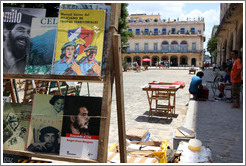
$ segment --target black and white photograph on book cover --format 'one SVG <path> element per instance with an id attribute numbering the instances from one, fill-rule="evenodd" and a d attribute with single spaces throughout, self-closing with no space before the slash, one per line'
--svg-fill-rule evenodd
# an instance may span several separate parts
<path id="1" fill-rule="evenodd" d="M 30 45 L 30 34 L 32 18 L 37 17 L 45 17 L 46 11 L 46 9 L 23 8 L 11 7 L 3 7 L 3 72 L 6 73 L 13 73 L 15 74 L 24 73 L 25 69 L 26 62 L 26 58 L 29 51 Z"/>
<path id="2" fill-rule="evenodd" d="M 27 143 L 26 150 L 28 151 L 40 153 L 57 154 L 59 154 L 60 144 L 60 139 L 62 124 L 63 113 L 64 103 L 64 96 L 53 95 L 39 94 L 35 94 L 33 102 L 31 117 L 28 133 Z"/>
<path id="3" fill-rule="evenodd" d="M 101 114 L 101 109 L 102 97 L 72 96 L 67 96 L 65 100 L 64 107 L 64 112 L 62 129 L 61 140 L 60 155 L 80 158 L 97 159 L 98 144 Z"/>

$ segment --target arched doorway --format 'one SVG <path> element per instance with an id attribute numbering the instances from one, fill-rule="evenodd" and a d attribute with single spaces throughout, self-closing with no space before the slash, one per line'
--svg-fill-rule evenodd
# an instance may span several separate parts
<path id="1" fill-rule="evenodd" d="M 192 66 L 196 66 L 196 58 L 192 58 L 191 60 L 191 64 Z"/>
<path id="2" fill-rule="evenodd" d="M 146 62 L 142 61 L 142 65 L 145 66 L 146 65 L 150 66 L 152 64 L 150 62 Z M 148 58 L 149 59 L 151 58 L 148 56 L 144 56 L 142 59 Z"/>
<path id="3" fill-rule="evenodd" d="M 132 61 L 131 57 L 129 56 L 127 56 L 124 58 L 124 62 L 130 64 Z"/>
<path id="4" fill-rule="evenodd" d="M 155 56 L 153 56 L 152 59 L 151 63 L 152 61 L 151 65 L 152 63 L 152 66 L 156 66 L 157 63 L 159 63 L 159 57 Z"/>
<path id="5" fill-rule="evenodd" d="M 133 62 L 137 62 L 139 66 L 140 64 L 141 66 L 141 58 L 139 56 L 135 56 L 133 59 Z"/>
<path id="6" fill-rule="evenodd" d="M 170 60 L 171 66 L 178 66 L 178 60 L 177 56 L 171 56 Z"/>
<path id="7" fill-rule="evenodd" d="M 181 56 L 180 59 L 180 65 L 182 66 L 186 66 L 187 64 L 187 56 Z"/>

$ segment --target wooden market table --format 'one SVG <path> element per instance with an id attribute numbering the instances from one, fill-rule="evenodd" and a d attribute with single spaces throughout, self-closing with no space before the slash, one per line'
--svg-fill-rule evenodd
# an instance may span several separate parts
<path id="1" fill-rule="evenodd" d="M 172 118 L 175 113 L 176 92 L 180 87 L 180 85 L 173 85 L 170 83 L 161 84 L 157 84 L 149 83 L 142 88 L 143 91 L 146 91 L 149 105 L 149 114 L 148 119 L 149 119 L 151 115 L 152 117 L 154 112 L 157 113 L 166 114 L 167 119 L 168 119 L 170 115 L 171 120 Z M 155 100 L 155 107 L 152 106 L 153 100 Z M 162 103 L 158 103 L 161 102 L 162 100 Z M 172 99 L 172 103 L 171 101 Z"/>

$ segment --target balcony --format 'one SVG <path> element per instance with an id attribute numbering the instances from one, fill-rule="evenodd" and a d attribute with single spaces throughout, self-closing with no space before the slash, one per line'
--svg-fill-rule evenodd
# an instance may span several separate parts
<path id="1" fill-rule="evenodd" d="M 148 32 L 135 33 L 135 36 L 155 36 L 168 35 L 172 36 L 177 35 L 183 35 L 181 36 L 186 35 L 202 35 L 201 31 L 195 32 L 191 31 L 193 32 L 187 32 L 189 33 L 185 32 L 175 32 L 177 33 L 170 32 L 166 33 Z"/>
<path id="2" fill-rule="evenodd" d="M 141 50 L 137 51 L 132 50 L 128 50 L 125 52 L 126 54 L 137 53 L 200 53 L 204 51 L 202 50 L 176 50 L 178 49 L 174 50 L 168 50 L 164 49 L 166 50 L 147 50 L 149 51 L 145 50 Z"/>

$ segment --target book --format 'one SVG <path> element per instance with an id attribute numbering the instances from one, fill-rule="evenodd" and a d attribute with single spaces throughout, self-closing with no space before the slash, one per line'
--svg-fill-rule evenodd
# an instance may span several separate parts
<path id="1" fill-rule="evenodd" d="M 99 134 L 101 114 L 102 97 L 71 96 L 66 96 L 64 107 L 64 112 L 61 138 L 60 155 L 78 158 L 94 159 L 95 161 L 97 158 L 98 148 Z"/>
<path id="2" fill-rule="evenodd" d="M 30 45 L 30 33 L 32 18 L 37 17 L 45 17 L 46 11 L 46 9 L 25 8 L 9 7 L 3 7 L 3 72 L 6 73 L 12 73 L 17 74 L 19 73 L 23 74 L 25 70 L 26 62 L 26 58 L 29 51 Z"/>
<path id="3" fill-rule="evenodd" d="M 103 48 L 103 43 L 105 24 L 105 10 L 82 10 L 64 9 L 60 9 L 59 14 L 59 20 L 58 24 L 55 54 L 55 60 L 53 64 L 53 74 L 72 75 L 97 76 L 101 76 L 101 67 Z"/>
<path id="4" fill-rule="evenodd" d="M 109 30 L 110 14 L 111 10 L 111 6 L 102 4 L 98 4 L 84 3 L 61 3 L 60 5 L 60 9 L 80 9 L 97 10 L 105 10 L 105 28 L 104 39 L 103 50 L 103 54 L 101 66 L 102 66 L 101 73 L 102 76 L 105 75 L 106 62 L 107 44 L 108 34 Z"/>
<path id="5" fill-rule="evenodd" d="M 195 137 L 195 132 L 189 129 L 182 126 L 177 128 L 185 137 Z"/>
<path id="6" fill-rule="evenodd" d="M 29 125 L 31 112 L 31 105 L 29 104 L 9 103 L 5 102 L 3 109 L 3 149 L 20 150 L 25 150 L 25 148 L 27 137 L 27 133 Z"/>
<path id="7" fill-rule="evenodd" d="M 64 96 L 53 95 L 39 94 L 35 94 L 34 97 L 31 115 L 27 141 L 26 150 L 34 152 L 42 153 L 55 154 L 59 154 L 60 144 L 60 137 L 61 133 L 62 123 L 64 104 Z"/>
<path id="8" fill-rule="evenodd" d="M 51 74 L 53 58 L 56 36 L 57 26 L 58 22 L 58 18 L 52 18 L 47 17 L 45 18 L 33 18 L 32 21 L 30 39 L 30 48 L 29 53 L 27 56 L 27 58 L 25 70 L 25 74 L 43 74 L 47 75 Z"/>

